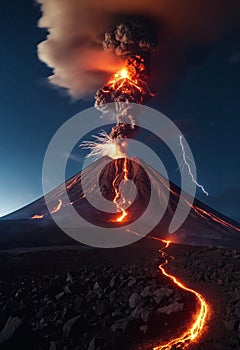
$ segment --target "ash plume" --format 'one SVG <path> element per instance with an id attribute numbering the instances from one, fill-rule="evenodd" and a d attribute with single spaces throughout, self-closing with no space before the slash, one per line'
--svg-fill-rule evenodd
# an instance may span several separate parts
<path id="1" fill-rule="evenodd" d="M 123 24 L 114 36 L 108 31 L 118 23 L 123 23 L 122 19 L 128 14 L 147 17 L 150 22 L 155 24 L 156 33 L 160 49 L 154 57 L 151 79 L 153 86 L 151 90 L 161 92 L 161 98 L 172 94 L 177 81 L 182 75 L 193 59 L 192 56 L 199 58 L 202 48 L 211 46 L 219 40 L 239 29 L 240 2 L 236 0 L 224 0 L 220 3 L 216 0 L 209 1 L 205 0 L 174 0 L 170 1 L 144 0 L 134 0 L 130 1 L 122 0 L 66 0 L 37 0 L 41 6 L 42 16 L 39 21 L 39 27 L 44 28 L 48 31 L 46 40 L 40 43 L 38 47 L 38 55 L 40 59 L 53 69 L 53 74 L 49 77 L 49 81 L 56 86 L 64 88 L 75 98 L 81 98 L 85 96 L 92 96 L 122 64 L 122 60 L 129 49 L 133 52 L 143 51 L 148 52 L 149 48 L 154 48 L 151 35 L 144 39 L 140 35 L 138 41 L 131 42 L 131 36 L 128 30 Z M 106 33 L 104 45 L 107 50 L 102 50 L 102 39 Z"/>
<path id="2" fill-rule="evenodd" d="M 131 125 L 131 129 L 135 129 L 135 124 L 136 114 L 134 114 L 131 105 L 132 103 L 139 104 L 145 103 L 152 94 L 148 85 L 148 79 L 150 72 L 150 62 L 151 54 L 156 53 L 157 47 L 157 37 L 154 32 L 150 23 L 142 18 L 135 18 L 133 17 L 115 26 L 112 30 L 105 33 L 105 38 L 103 42 L 103 48 L 117 55 L 125 58 L 124 67 L 113 75 L 102 88 L 97 91 L 95 95 L 95 107 L 105 113 L 109 113 L 108 104 L 113 102 L 116 107 L 117 124 L 112 130 L 110 135 L 112 139 L 119 138 L 128 137 L 128 134 L 133 133 L 129 129 L 129 124 L 123 122 L 123 118 L 127 117 Z"/>
<path id="3" fill-rule="evenodd" d="M 156 51 L 157 45 L 157 39 L 155 34 L 149 21 L 138 19 L 133 17 L 132 19 L 128 19 L 125 23 L 121 23 L 112 30 L 105 33 L 105 38 L 103 42 L 103 47 L 108 50 L 120 56 L 130 56 L 135 55 L 146 56 Z"/>

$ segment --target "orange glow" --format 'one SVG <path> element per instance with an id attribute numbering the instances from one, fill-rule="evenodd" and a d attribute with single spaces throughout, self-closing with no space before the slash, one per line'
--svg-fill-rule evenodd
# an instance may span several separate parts
<path id="1" fill-rule="evenodd" d="M 240 228 L 237 227 L 221 219 L 215 215 L 204 210 L 198 207 L 193 205 L 192 207 L 195 212 L 203 218 L 206 219 L 206 217 L 210 218 L 211 219 L 217 223 L 218 223 L 228 228 L 233 229 L 239 232 L 240 232 Z"/>
<path id="2" fill-rule="evenodd" d="M 120 72 L 121 73 L 119 73 L 121 78 L 126 78 L 130 79 L 129 74 L 126 68 L 122 68 Z"/>
<path id="3" fill-rule="evenodd" d="M 122 68 L 114 74 L 106 84 L 104 88 L 104 92 L 115 91 L 115 93 L 119 92 L 125 96 L 129 95 L 129 99 L 133 95 L 135 103 L 139 103 L 142 104 L 145 96 L 150 95 L 150 96 L 154 95 L 150 91 L 148 84 L 140 78 L 140 74 L 144 71 L 145 67 L 144 63 L 145 62 L 141 61 L 136 68 L 133 61 L 131 66 L 126 66 Z"/>
<path id="4" fill-rule="evenodd" d="M 208 311 L 209 307 L 202 295 L 198 292 L 185 286 L 183 283 L 174 276 L 166 272 L 164 267 L 169 262 L 167 253 L 164 250 L 168 248 L 171 242 L 162 240 L 165 245 L 160 251 L 162 255 L 165 259 L 165 262 L 160 265 L 159 268 L 163 275 L 167 277 L 175 284 L 180 288 L 195 295 L 198 301 L 199 305 L 199 309 L 194 316 L 192 322 L 186 331 L 178 337 L 174 338 L 162 345 L 157 346 L 152 349 L 154 350 L 165 350 L 178 349 L 176 348 L 182 349 L 186 349 L 192 341 L 196 340 L 199 336 L 202 331 L 205 324 Z"/>
<path id="5" fill-rule="evenodd" d="M 159 251 L 165 260 L 159 267 L 161 273 L 172 281 L 176 285 L 180 288 L 194 295 L 198 301 L 199 307 L 188 327 L 179 337 L 173 338 L 164 344 L 160 345 L 154 347 L 153 350 L 160 350 L 187 349 L 191 342 L 196 341 L 200 336 L 203 330 L 203 328 L 206 322 L 207 316 L 210 312 L 210 308 L 202 295 L 198 292 L 186 286 L 179 280 L 174 276 L 170 274 L 166 271 L 164 267 L 169 263 L 169 257 L 165 250 L 170 246 L 171 242 L 170 240 L 163 240 L 157 237 L 151 236 L 145 236 L 134 231 L 127 229 L 126 231 L 135 235 L 163 242 L 166 245 L 161 249 Z M 170 259 L 173 259 L 172 255 Z"/>
<path id="6" fill-rule="evenodd" d="M 62 200 L 59 199 L 58 201 L 59 201 L 58 205 L 54 207 L 52 211 L 51 210 L 51 214 L 58 212 L 61 208 L 62 206 Z"/>
<path id="7" fill-rule="evenodd" d="M 107 83 L 107 86 L 117 92 L 118 91 L 120 90 L 130 95 L 134 90 L 138 90 L 143 93 L 141 86 L 139 86 L 139 82 L 138 81 L 135 77 L 131 77 L 129 72 L 128 72 L 127 68 L 122 68 L 121 70 L 114 74 L 113 78 Z"/>
<path id="8" fill-rule="evenodd" d="M 187 199 L 182 196 L 181 198 L 186 204 L 187 205 L 192 208 L 193 211 L 198 215 L 205 220 L 209 219 L 217 223 L 226 227 L 227 228 L 235 230 L 239 232 L 240 232 L 240 228 L 230 223 L 225 221 L 226 220 L 221 219 L 214 214 L 206 211 L 206 210 L 200 208 L 195 205 L 192 205 Z M 180 198 L 180 195 L 172 189 L 162 180 L 161 181 L 162 183 L 171 193 Z"/>
<path id="9" fill-rule="evenodd" d="M 62 206 L 62 200 L 58 199 L 58 203 L 53 209 L 51 212 L 51 214 L 58 212 L 61 208 Z M 33 218 L 30 219 L 40 219 L 44 217 L 44 215 L 39 215 L 37 214 L 31 217 Z"/>
<path id="10" fill-rule="evenodd" d="M 113 202 L 116 206 L 118 212 L 121 212 L 121 214 L 118 218 L 113 221 L 116 222 L 123 222 L 125 218 L 126 218 L 128 214 L 126 210 L 124 209 L 124 205 L 126 202 L 126 200 L 124 196 L 120 193 L 119 188 L 119 184 L 118 182 L 119 178 L 122 174 L 122 173 L 117 174 L 119 170 L 118 166 L 118 162 L 116 159 L 115 164 L 115 170 L 116 168 L 115 174 L 116 174 L 112 184 L 114 189 L 115 195 Z M 127 162 L 127 158 L 125 157 L 124 159 L 123 170 L 123 180 L 126 181 L 128 180 L 128 173 Z M 119 201 L 120 199 L 120 203 Z"/>
<path id="11" fill-rule="evenodd" d="M 32 215 L 31 219 L 40 219 L 44 217 L 44 215 L 37 215 L 37 214 L 33 216 Z"/>
<path id="12" fill-rule="evenodd" d="M 119 145 L 116 143 L 112 143 L 109 147 L 109 154 L 108 152 L 109 157 L 113 158 L 111 159 L 116 159 L 125 157 L 125 153 L 122 152 L 120 145 Z"/>

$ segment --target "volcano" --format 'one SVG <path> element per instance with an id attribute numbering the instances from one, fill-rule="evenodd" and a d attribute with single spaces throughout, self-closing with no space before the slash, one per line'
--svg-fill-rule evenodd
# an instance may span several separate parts
<path id="1" fill-rule="evenodd" d="M 106 156 L 94 162 L 61 185 L 52 190 L 44 197 L 38 199 L 29 205 L 1 218 L 0 223 L 0 241 L 1 249 L 25 247 L 36 247 L 80 245 L 63 232 L 55 223 L 51 215 L 63 218 L 68 214 L 66 208 L 71 204 L 75 209 L 86 221 L 98 226 L 112 228 L 118 225 L 124 226 L 133 222 L 144 213 L 149 202 L 151 190 L 157 195 L 159 200 L 159 205 L 152 210 L 147 218 L 149 222 L 166 206 L 163 217 L 149 234 L 162 239 L 169 239 L 174 243 L 202 246 L 231 247 L 240 247 L 240 224 L 234 221 L 195 199 L 188 216 L 183 225 L 172 234 L 167 232 L 181 195 L 181 189 L 173 183 L 169 182 L 160 174 L 144 162 L 144 169 L 135 161 L 128 159 L 128 177 L 132 181 L 127 193 L 134 199 L 128 206 L 128 218 L 122 223 L 117 223 L 114 219 L 115 213 L 108 213 L 101 209 L 93 207 L 89 201 L 91 197 L 102 196 L 111 203 L 114 198 L 113 178 L 116 174 L 116 160 L 119 176 L 122 170 L 123 159 L 112 160 Z M 66 204 L 64 194 L 66 188 L 70 202 Z M 97 180 L 101 193 L 96 194 Z M 83 192 L 83 178 L 85 183 Z M 85 196 L 88 191 L 88 200 Z M 169 192 L 169 200 L 167 194 Z"/>
<path id="2" fill-rule="evenodd" d="M 136 349 L 136 341 L 142 341 L 141 348 L 158 350 L 178 348 L 185 348 L 202 334 L 209 312 L 209 304 L 214 311 L 215 320 L 222 318 L 220 310 L 215 302 L 218 285 L 215 281 L 214 300 L 206 286 L 204 293 L 196 291 L 194 286 L 189 287 L 168 270 L 170 260 L 172 267 L 200 269 L 203 282 L 203 271 L 207 270 L 206 276 L 221 278 L 208 271 L 206 266 L 202 265 L 202 260 L 209 265 L 209 256 L 214 259 L 210 266 L 219 266 L 220 275 L 232 273 L 234 264 L 222 264 L 222 252 L 226 253 L 227 262 L 231 253 L 225 249 L 199 248 L 199 246 L 231 247 L 236 254 L 240 244 L 240 229 L 239 224 L 192 198 L 147 164 L 136 159 L 102 157 L 65 182 L 34 202 L 2 218 L 0 222 L 0 257 L 5 295 L 3 305 L 13 305 L 27 324 L 32 324 L 28 314 L 32 318 L 40 317 L 48 322 L 42 331 L 39 318 L 38 333 L 46 343 L 50 340 L 45 335 L 45 329 L 63 343 L 76 343 L 76 348 L 90 349 L 89 344 L 93 336 L 99 335 L 107 345 L 104 335 L 114 334 L 114 345 L 109 349 Z M 98 249 L 96 244 L 91 247 L 74 240 L 57 226 L 56 222 L 67 221 L 73 224 L 68 208 L 74 208 L 83 219 L 95 227 L 102 227 L 117 239 L 123 234 L 131 237 L 139 233 L 126 229 L 143 217 L 142 228 L 148 230 L 153 222 L 155 226 L 143 239 L 116 249 Z M 173 234 L 169 234 L 169 228 L 182 197 L 190 212 L 186 220 Z M 35 338 L 36 346 L 26 347 L 29 338 L 20 330 L 17 335 L 12 331 L 4 349 L 14 348 L 16 344 L 24 344 L 22 348 L 39 349 L 39 338 Z M 5 330 L 12 319 L 12 308 L 7 309 L 3 306 L 4 326 L 1 334 L 5 335 Z M 97 237 L 88 226 L 77 227 L 82 236 Z M 137 310 L 150 310 L 148 318 L 141 316 L 132 317 Z M 124 321 L 126 326 L 116 339 L 114 329 Z M 104 305 L 110 305 L 110 309 L 105 309 L 99 314 L 96 307 L 104 301 Z M 103 199 L 108 203 L 113 204 L 118 211 L 107 211 Z M 70 332 L 65 334 L 66 325 L 76 321 Z M 142 335 L 141 323 L 149 328 L 149 333 Z M 124 307 L 121 313 L 114 314 L 113 310 L 120 305 Z M 151 206 L 152 195 L 158 199 L 157 205 Z M 57 309 L 45 308 L 46 300 Z M 75 310 L 76 301 L 80 296 L 82 301 Z M 155 294 L 161 292 L 161 300 L 155 299 Z M 59 314 L 62 320 L 57 324 L 55 317 Z M 196 259 L 198 251 L 202 252 L 201 259 Z M 36 313 L 36 300 L 41 310 Z M 121 205 L 116 206 L 116 202 L 121 199 Z M 170 256 L 167 252 L 171 243 Z M 155 225 L 156 216 L 160 221 Z M 22 313 L 22 305 L 27 308 Z M 89 317 L 89 309 L 94 316 Z M 219 264 L 215 263 L 220 255 Z M 144 276 L 149 271 L 148 279 Z M 177 259 L 173 259 L 177 251 Z M 110 270 L 110 276 L 105 279 Z"/>

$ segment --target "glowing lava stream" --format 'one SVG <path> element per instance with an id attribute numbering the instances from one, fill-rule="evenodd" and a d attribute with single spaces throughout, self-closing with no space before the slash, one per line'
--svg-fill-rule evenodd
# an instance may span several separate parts
<path id="1" fill-rule="evenodd" d="M 199 336 L 204 326 L 209 307 L 202 295 L 196 291 L 187 287 L 180 281 L 174 276 L 166 272 L 164 266 L 168 264 L 169 261 L 167 253 L 164 250 L 168 248 L 171 242 L 169 241 L 161 240 L 165 245 L 160 251 L 162 255 L 165 259 L 165 262 L 158 266 L 164 276 L 168 277 L 170 280 L 180 288 L 191 293 L 195 295 L 198 300 L 200 307 L 195 316 L 193 322 L 187 330 L 183 334 L 176 338 L 172 339 L 165 344 L 154 347 L 153 350 L 170 350 L 174 348 L 178 349 L 184 349 L 194 340 Z"/>
<path id="2" fill-rule="evenodd" d="M 163 240 L 159 238 L 152 236 L 144 236 L 134 231 L 127 229 L 127 232 L 132 233 L 136 235 L 155 240 L 163 242 L 165 246 L 159 250 L 162 256 L 166 260 L 161 264 L 159 265 L 159 269 L 162 273 L 162 274 L 168 278 L 176 285 L 180 288 L 194 295 L 197 299 L 199 303 L 200 307 L 196 313 L 191 324 L 189 325 L 188 329 L 179 336 L 170 340 L 162 345 L 155 346 L 152 350 L 161 350 L 186 349 L 190 344 L 192 342 L 197 339 L 200 335 L 206 322 L 206 320 L 209 310 L 209 306 L 202 295 L 198 292 L 186 286 L 179 280 L 174 276 L 170 274 L 165 270 L 164 266 L 168 265 L 169 261 L 169 256 L 165 251 L 170 245 L 171 241 L 167 240 Z"/>
<path id="3" fill-rule="evenodd" d="M 119 184 L 116 183 L 118 179 L 121 174 L 118 175 L 118 163 L 117 165 L 118 160 L 115 160 L 115 167 L 116 171 L 115 173 L 116 175 L 114 179 L 112 184 L 114 189 L 115 195 L 114 200 L 113 198 L 113 203 L 116 205 L 117 211 L 121 212 L 121 214 L 117 219 L 113 220 L 117 222 L 122 222 L 128 214 L 127 213 L 123 206 L 126 202 L 126 200 L 120 192 L 119 189 Z M 127 158 L 124 158 L 123 171 L 123 176 L 124 174 L 123 180 L 125 181 L 129 180 L 128 179 Z M 121 197 L 121 201 L 119 204 L 118 202 Z"/>
<path id="4" fill-rule="evenodd" d="M 62 205 L 63 204 L 61 199 L 58 199 L 58 203 L 53 209 L 50 213 L 53 214 L 57 212 L 61 209 Z M 37 214 L 33 216 L 32 215 L 31 219 L 39 219 L 44 218 L 45 215 L 39 215 Z"/>
<path id="5" fill-rule="evenodd" d="M 62 206 L 62 200 L 58 199 L 59 204 L 58 202 L 57 206 L 55 206 L 51 212 L 51 214 L 58 212 L 61 208 Z"/>

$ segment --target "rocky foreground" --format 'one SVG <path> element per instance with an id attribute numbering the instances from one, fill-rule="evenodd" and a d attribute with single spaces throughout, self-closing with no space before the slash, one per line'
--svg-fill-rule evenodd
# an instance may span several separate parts
<path id="1" fill-rule="evenodd" d="M 0 349 L 45 349 L 49 350 L 68 349 L 90 350 L 125 349 L 150 349 L 154 346 L 164 343 L 173 336 L 177 336 L 187 328 L 198 306 L 196 300 L 191 294 L 179 289 L 160 273 L 158 266 L 162 261 L 161 255 L 156 248 L 149 259 L 134 263 L 124 260 L 119 264 L 112 261 L 90 264 L 84 263 L 76 267 L 76 256 L 74 265 L 68 265 L 63 269 L 53 268 L 55 262 L 52 255 L 44 254 L 44 263 L 46 267 L 44 271 L 33 266 L 32 270 L 17 267 L 18 258 L 21 264 L 21 257 L 15 258 L 15 266 L 2 271 L 0 283 Z M 240 349 L 240 252 L 211 248 L 197 248 L 171 245 L 168 252 L 176 258 L 170 261 L 167 270 L 175 274 L 189 286 L 201 292 L 210 303 L 211 315 L 203 336 L 189 348 L 197 350 L 224 349 Z M 69 251 L 68 254 L 74 256 L 74 252 Z M 30 258 L 28 253 L 23 259 Z"/>

